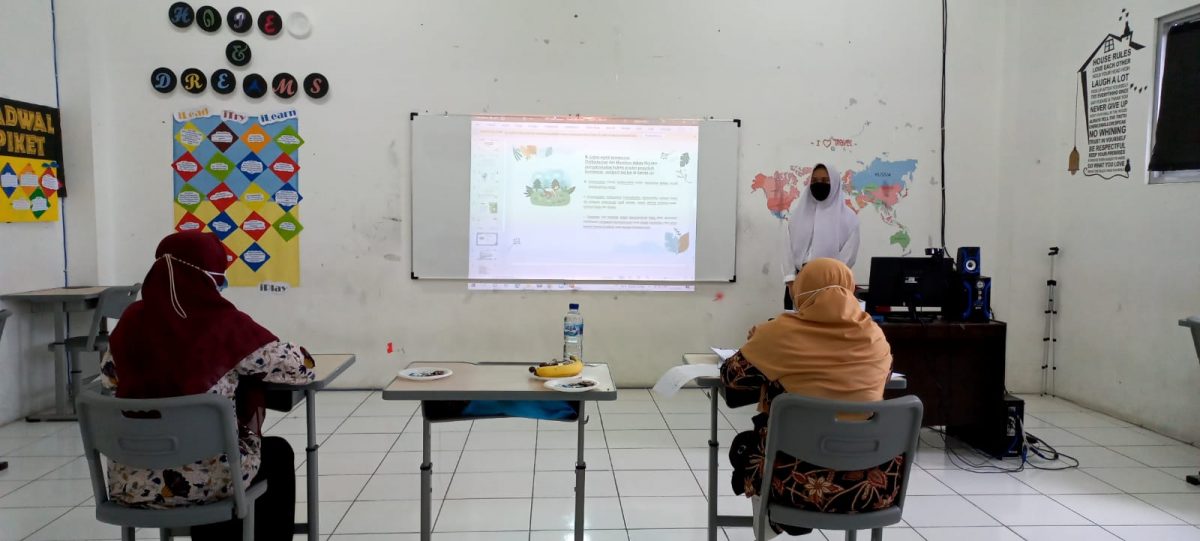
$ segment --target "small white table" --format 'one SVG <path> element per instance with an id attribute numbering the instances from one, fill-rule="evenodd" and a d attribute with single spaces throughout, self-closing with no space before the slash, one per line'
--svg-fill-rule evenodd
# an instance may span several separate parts
<path id="1" fill-rule="evenodd" d="M 268 391 L 303 392 L 306 410 L 306 425 L 307 445 L 305 449 L 306 457 L 307 492 L 307 524 L 296 524 L 294 534 L 307 534 L 309 541 L 318 541 L 320 537 L 319 519 L 318 466 L 318 445 L 316 441 L 316 392 L 325 388 L 356 361 L 356 356 L 352 354 L 313 354 L 315 378 L 311 383 L 303 385 L 267 384 Z"/>
<path id="2" fill-rule="evenodd" d="M 20 302 L 30 304 L 32 313 L 52 312 L 54 316 L 55 343 L 63 343 L 67 337 L 67 314 L 71 312 L 82 312 L 94 309 L 100 296 L 108 287 L 104 286 L 81 286 L 46 289 L 12 294 L 0 295 L 0 300 L 8 302 Z M 54 350 L 55 360 L 55 407 L 53 413 L 41 415 L 32 415 L 26 418 L 26 422 L 57 421 L 76 421 L 74 402 L 80 391 L 81 381 L 76 359 L 72 359 L 66 349 L 57 346 Z"/>
<path id="3" fill-rule="evenodd" d="M 425 411 L 425 402 L 438 401 L 503 400 L 541 400 L 575 402 L 578 406 L 578 430 L 575 499 L 575 541 L 584 541 L 584 523 L 586 468 L 584 449 L 586 414 L 583 401 L 612 401 L 617 399 L 617 391 L 607 364 L 587 364 L 581 375 L 598 381 L 598 387 L 583 393 L 565 393 L 547 389 L 543 382 L 530 377 L 527 363 L 413 363 L 408 366 L 447 368 L 454 373 L 449 377 L 431 381 L 414 381 L 397 378 L 381 393 L 384 400 L 422 400 L 423 420 L 423 433 L 420 498 L 421 504 L 420 541 L 430 541 L 432 534 L 432 501 L 431 422 Z"/>

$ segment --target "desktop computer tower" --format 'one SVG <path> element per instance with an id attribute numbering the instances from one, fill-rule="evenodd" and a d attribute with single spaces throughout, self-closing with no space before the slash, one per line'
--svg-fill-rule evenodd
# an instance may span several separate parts
<path id="1" fill-rule="evenodd" d="M 994 412 L 985 419 L 980 419 L 969 425 L 946 427 L 947 434 L 960 440 L 993 457 L 1002 459 L 1019 456 L 1025 436 L 1024 427 L 1024 401 L 1016 396 L 1006 393 L 1004 400 L 1004 410 Z"/>

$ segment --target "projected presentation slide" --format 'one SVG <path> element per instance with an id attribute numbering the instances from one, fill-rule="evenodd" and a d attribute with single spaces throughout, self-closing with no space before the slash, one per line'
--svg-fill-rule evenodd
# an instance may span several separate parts
<path id="1" fill-rule="evenodd" d="M 694 281 L 699 126 L 691 121 L 632 122 L 628 120 L 477 117 L 472 119 L 469 260 L 469 279 L 536 280 Z"/>

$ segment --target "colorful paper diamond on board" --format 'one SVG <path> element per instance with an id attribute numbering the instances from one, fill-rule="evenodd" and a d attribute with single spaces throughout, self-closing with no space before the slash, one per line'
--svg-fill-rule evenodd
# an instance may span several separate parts
<path id="1" fill-rule="evenodd" d="M 39 180 L 41 188 L 47 196 L 54 194 L 59 188 L 59 182 L 54 170 L 51 168 L 47 167 L 43 172 Z"/>
<path id="2" fill-rule="evenodd" d="M 35 218 L 40 218 L 43 214 L 49 210 L 49 202 L 46 196 L 39 187 L 30 195 L 30 208 Z"/>
<path id="3" fill-rule="evenodd" d="M 275 143 L 284 153 L 291 154 L 297 149 L 304 144 L 304 141 L 292 126 L 288 125 L 279 131 L 275 137 Z"/>
<path id="4" fill-rule="evenodd" d="M 270 224 L 260 215 L 256 212 L 252 212 L 241 224 L 241 229 L 248 235 L 256 241 L 260 240 L 268 229 Z"/>
<path id="5" fill-rule="evenodd" d="M 231 205 L 237 201 L 239 197 L 224 183 L 222 183 L 208 193 L 207 198 L 217 209 L 223 212 Z"/>
<path id="6" fill-rule="evenodd" d="M 264 203 L 269 199 L 269 194 L 256 184 L 250 184 L 241 196 L 241 200 L 249 209 L 256 211 L 261 208 Z"/>
<path id="7" fill-rule="evenodd" d="M 244 144 L 251 150 L 256 153 L 260 153 L 270 141 L 270 137 L 262 127 L 256 123 L 249 128 L 243 133 L 241 138 Z"/>
<path id="8" fill-rule="evenodd" d="M 226 258 L 226 270 L 231 266 L 238 260 L 238 256 L 228 245 L 222 244 L 225 252 Z"/>
<path id="9" fill-rule="evenodd" d="M 38 176 L 31 165 L 26 165 L 21 171 L 19 175 L 19 186 L 25 190 L 27 194 L 31 195 L 39 186 Z"/>
<path id="10" fill-rule="evenodd" d="M 205 138 L 205 134 L 196 127 L 192 122 L 188 122 L 182 127 L 176 135 L 176 140 L 190 152 L 194 152 L 203 142 Z"/>
<path id="11" fill-rule="evenodd" d="M 277 190 L 273 196 L 273 200 L 285 211 L 289 211 L 294 207 L 300 203 L 303 199 L 299 192 L 294 187 L 289 184 L 284 184 Z"/>
<path id="12" fill-rule="evenodd" d="M 15 171 L 9 163 L 5 163 L 4 167 L 0 171 L 0 188 L 7 197 L 11 197 L 18 184 L 18 180 Z"/>
<path id="13" fill-rule="evenodd" d="M 301 232 L 304 228 L 299 222 L 289 211 L 274 222 L 273 227 L 284 241 L 289 241 Z"/>
<path id="14" fill-rule="evenodd" d="M 189 184 L 185 184 L 176 195 L 176 202 L 190 213 L 194 213 L 199 205 L 205 198 L 201 192 Z"/>
<path id="15" fill-rule="evenodd" d="M 237 135 L 223 121 L 208 134 L 208 138 L 213 144 L 217 148 L 223 153 L 227 151 L 238 139 Z"/>
<path id="16" fill-rule="evenodd" d="M 26 211 L 30 210 L 31 206 L 28 196 L 23 190 L 15 190 L 15 193 L 11 194 L 11 198 L 10 201 L 12 210 L 22 211 Z"/>
<path id="17" fill-rule="evenodd" d="M 265 169 L 265 165 L 255 152 L 250 152 L 238 163 L 238 170 L 248 179 L 252 181 L 256 179 Z"/>
<path id="18" fill-rule="evenodd" d="M 281 154 L 270 166 L 271 171 L 283 182 L 287 182 L 299 171 L 300 167 L 288 154 Z"/>
<path id="19" fill-rule="evenodd" d="M 208 228 L 222 240 L 238 229 L 238 226 L 228 214 L 222 212 L 208 223 Z"/>
<path id="20" fill-rule="evenodd" d="M 209 173 L 218 180 L 223 182 L 233 170 L 234 166 L 233 162 L 226 158 L 223 154 L 218 152 L 213 155 L 206 166 Z"/>
<path id="21" fill-rule="evenodd" d="M 190 180 L 202 171 L 202 165 L 194 158 L 190 152 L 186 152 L 172 163 L 173 168 L 185 182 Z"/>
<path id="22" fill-rule="evenodd" d="M 257 243 L 253 243 L 240 255 L 241 259 L 251 270 L 256 271 L 270 259 L 270 255 L 261 247 Z"/>
<path id="23" fill-rule="evenodd" d="M 204 222 L 189 212 L 188 211 L 177 224 L 175 228 L 176 230 L 181 232 L 188 231 L 202 231 L 205 226 Z"/>

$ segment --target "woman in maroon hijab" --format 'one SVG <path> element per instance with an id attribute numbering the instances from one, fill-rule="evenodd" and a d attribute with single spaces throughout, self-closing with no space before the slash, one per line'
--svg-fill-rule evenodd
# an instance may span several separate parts
<path id="1" fill-rule="evenodd" d="M 110 350 L 100 366 L 104 384 L 122 398 L 158 398 L 204 393 L 222 394 L 235 402 L 239 424 L 243 485 L 265 478 L 269 489 L 255 504 L 256 540 L 291 539 L 295 512 L 294 453 L 285 439 L 261 436 L 264 408 L 262 382 L 302 384 L 313 380 L 312 359 L 301 347 L 282 341 L 222 297 L 219 291 L 225 287 L 226 252 L 217 237 L 211 233 L 179 232 L 160 241 L 155 260 L 143 283 L 142 300 L 128 307 L 111 335 Z M 153 470 L 129 468 L 117 463 L 109 463 L 109 493 L 114 500 L 132 506 L 159 508 L 200 504 L 230 497 L 231 482 L 224 455 L 176 468 Z M 240 538 L 240 523 L 232 521 L 192 529 L 193 540 Z"/>

